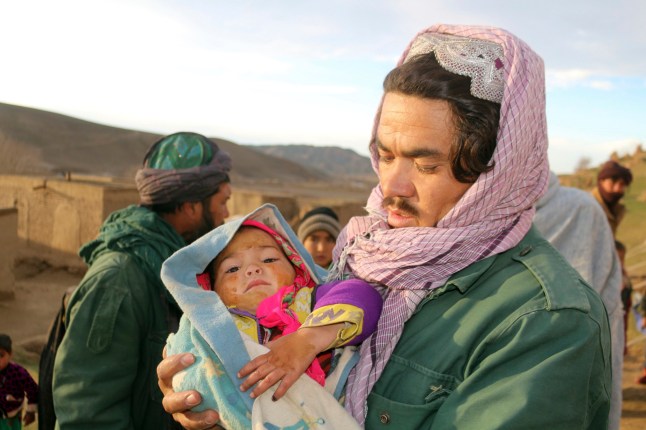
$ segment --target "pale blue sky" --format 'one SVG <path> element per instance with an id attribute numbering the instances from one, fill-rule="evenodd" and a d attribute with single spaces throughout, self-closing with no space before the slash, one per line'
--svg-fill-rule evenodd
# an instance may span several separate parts
<path id="1" fill-rule="evenodd" d="M 519 35 L 543 57 L 546 66 L 550 165 L 559 173 L 570 172 L 584 155 L 601 164 L 613 150 L 625 153 L 646 140 L 646 0 L 555 0 L 531 1 L 425 0 L 227 1 L 205 0 L 60 0 L 56 1 L 0 0 L 0 102 L 39 108 L 105 124 L 161 133 L 191 130 L 245 144 L 268 143 L 301 143 L 342 146 L 367 155 L 367 144 L 384 76 L 394 65 L 404 47 L 418 30 L 436 23 L 495 25 Z"/>

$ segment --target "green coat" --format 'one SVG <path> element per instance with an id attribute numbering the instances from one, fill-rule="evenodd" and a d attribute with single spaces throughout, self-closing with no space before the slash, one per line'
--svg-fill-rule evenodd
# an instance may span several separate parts
<path id="1" fill-rule="evenodd" d="M 67 331 L 56 356 L 53 386 L 54 403 L 57 416 L 57 428 L 62 430 L 141 429 L 157 430 L 171 428 L 172 419 L 164 412 L 161 403 L 162 394 L 157 385 L 156 368 L 162 357 L 162 352 L 172 321 L 178 318 L 179 312 L 160 280 L 161 265 L 167 257 L 184 245 L 184 241 L 169 224 L 153 212 L 137 206 L 131 206 L 110 215 L 102 227 L 98 238 L 81 248 L 80 253 L 89 265 L 88 271 L 70 300 L 67 313 Z"/>
<path id="2" fill-rule="evenodd" d="M 533 228 L 518 245 L 505 253 L 482 260 L 452 276 L 444 286 L 432 292 L 421 304 L 408 322 L 390 360 L 368 398 L 367 429 L 523 429 L 607 429 L 611 381 L 610 336 L 606 311 L 599 297 L 543 238 Z"/>

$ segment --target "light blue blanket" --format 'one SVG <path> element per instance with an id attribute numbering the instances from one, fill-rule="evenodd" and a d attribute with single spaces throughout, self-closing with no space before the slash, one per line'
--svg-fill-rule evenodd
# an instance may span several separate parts
<path id="1" fill-rule="evenodd" d="M 203 401 L 195 410 L 213 409 L 219 411 L 222 423 L 229 429 L 250 429 L 254 402 L 247 393 L 238 389 L 242 381 L 236 376 L 238 370 L 250 360 L 249 351 L 256 351 L 254 355 L 262 354 L 264 346 L 251 346 L 247 337 L 246 345 L 230 314 L 218 295 L 211 291 L 205 291 L 198 285 L 196 278 L 228 243 L 244 221 L 250 219 L 261 222 L 281 234 L 302 257 L 315 282 L 320 283 L 326 276 L 326 271 L 316 265 L 276 207 L 267 203 L 245 217 L 226 223 L 174 254 L 163 264 L 161 274 L 162 279 L 184 313 L 177 334 L 169 336 L 167 351 L 168 355 L 183 352 L 192 352 L 196 357 L 196 363 L 184 371 L 177 374 L 173 381 L 175 390 L 195 389 L 203 395 Z M 320 391 L 334 401 L 333 397 L 314 382 L 305 380 L 306 391 Z M 337 392 L 340 390 L 355 359 L 350 357 L 346 362 Z M 298 400 L 302 407 L 305 401 Z M 318 417 L 319 425 L 322 418 Z"/>

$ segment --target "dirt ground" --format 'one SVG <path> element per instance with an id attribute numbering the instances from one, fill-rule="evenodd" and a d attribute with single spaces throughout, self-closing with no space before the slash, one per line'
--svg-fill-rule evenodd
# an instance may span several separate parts
<path id="1" fill-rule="evenodd" d="M 6 332 L 12 336 L 18 353 L 14 354 L 22 364 L 26 364 L 32 369 L 37 368 L 38 353 L 45 339 L 45 334 L 60 304 L 61 297 L 67 288 L 77 284 L 81 278 L 82 272 L 77 264 L 69 264 L 75 260 L 59 259 L 57 263 L 47 265 L 38 259 L 25 259 L 15 270 L 15 299 L 10 301 L 0 301 L 0 332 Z M 639 385 L 634 382 L 637 376 L 641 373 L 646 341 L 634 332 L 629 337 L 629 353 L 625 359 L 623 382 L 623 408 L 621 430 L 646 430 L 646 385 Z"/>

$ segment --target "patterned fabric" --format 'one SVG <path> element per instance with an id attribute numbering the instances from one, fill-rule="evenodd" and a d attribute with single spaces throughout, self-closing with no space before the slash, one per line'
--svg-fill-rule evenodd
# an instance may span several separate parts
<path id="1" fill-rule="evenodd" d="M 211 195 L 218 186 L 225 181 L 231 168 L 231 157 L 213 142 L 205 137 L 196 133 L 180 132 L 162 138 L 150 148 L 144 159 L 144 166 L 136 172 L 135 180 L 142 204 L 161 204 L 174 202 L 199 201 Z"/>
<path id="2" fill-rule="evenodd" d="M 334 252 L 336 263 L 332 277 L 354 276 L 383 286 L 384 310 L 375 333 L 362 344 L 360 361 L 349 380 L 346 407 L 360 423 L 364 422 L 367 395 L 379 377 L 399 338 L 405 322 L 429 291 L 442 285 L 453 274 L 477 261 L 509 249 L 518 243 L 530 228 L 534 212 L 533 205 L 546 190 L 549 171 L 547 159 L 547 136 L 545 112 L 544 66 L 541 58 L 522 41 L 504 30 L 490 27 L 436 25 L 417 34 L 436 33 L 451 34 L 498 43 L 503 49 L 502 66 L 505 84 L 501 106 L 497 145 L 493 155 L 494 169 L 480 176 L 451 211 L 432 228 L 414 228 L 390 229 L 386 222 L 386 214 L 380 206 L 384 196 L 379 185 L 373 189 L 368 201 L 369 216 L 352 218 L 339 237 Z M 370 148 L 373 167 L 378 174 L 378 158 L 375 138 L 381 107 L 376 116 Z M 413 42 L 398 61 L 401 66 Z"/>
<path id="3" fill-rule="evenodd" d="M 9 417 L 19 416 L 22 409 L 23 401 L 27 396 L 29 409 L 34 411 L 38 398 L 38 387 L 36 383 L 25 368 L 13 362 L 9 362 L 8 366 L 0 372 L 0 418 L 2 415 L 2 410 Z"/>
<path id="4" fill-rule="evenodd" d="M 471 94 L 476 97 L 501 104 L 504 87 L 504 79 L 502 58 L 503 54 L 502 47 L 497 43 L 443 34 L 421 34 L 413 43 L 404 62 L 416 56 L 434 52 L 438 63 L 445 69 L 453 73 L 471 78 Z"/>

